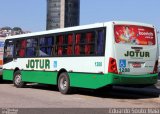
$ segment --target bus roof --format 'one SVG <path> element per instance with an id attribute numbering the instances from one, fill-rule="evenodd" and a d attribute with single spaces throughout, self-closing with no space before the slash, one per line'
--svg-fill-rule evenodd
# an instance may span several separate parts
<path id="1" fill-rule="evenodd" d="M 109 24 L 126 24 L 139 25 L 151 27 L 155 27 L 153 25 L 149 24 L 136 22 L 122 21 L 108 21 L 110 22 L 98 23 L 86 25 L 83 25 L 71 27 L 64 28 L 60 28 L 52 30 L 43 31 L 30 33 L 18 35 L 13 36 L 9 36 L 5 39 L 19 38 L 28 37 L 41 35 L 45 35 L 53 33 L 68 32 L 66 31 L 70 32 L 68 31 L 78 30 L 89 29 L 94 28 L 107 26 Z"/>

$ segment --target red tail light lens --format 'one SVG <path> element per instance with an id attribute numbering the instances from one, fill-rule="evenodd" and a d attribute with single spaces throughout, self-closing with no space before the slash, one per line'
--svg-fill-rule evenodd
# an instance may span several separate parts
<path id="1" fill-rule="evenodd" d="M 117 66 L 116 61 L 114 58 L 109 58 L 109 64 L 108 71 L 109 73 L 113 73 L 118 74 Z"/>
<path id="2" fill-rule="evenodd" d="M 153 72 L 154 74 L 157 73 L 158 73 L 158 60 L 156 60 Z"/>

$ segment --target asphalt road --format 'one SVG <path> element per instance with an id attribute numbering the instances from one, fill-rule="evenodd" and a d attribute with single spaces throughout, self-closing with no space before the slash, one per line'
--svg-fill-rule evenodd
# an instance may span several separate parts
<path id="1" fill-rule="evenodd" d="M 98 92 L 94 92 L 90 90 L 79 90 L 74 93 L 70 95 L 64 95 L 59 92 L 55 86 L 51 86 L 32 84 L 28 85 L 24 88 L 18 88 L 14 87 L 12 83 L 8 82 L 1 82 L 0 85 L 0 107 L 3 108 L 114 108 L 112 107 L 121 108 L 160 108 L 160 87 L 158 83 L 156 87 L 138 88 L 130 88 L 114 86 L 112 90 L 105 90 Z"/>

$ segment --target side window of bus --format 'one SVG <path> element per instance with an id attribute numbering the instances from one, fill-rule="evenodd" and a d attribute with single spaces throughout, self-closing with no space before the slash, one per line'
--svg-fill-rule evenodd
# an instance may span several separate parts
<path id="1" fill-rule="evenodd" d="M 67 34 L 65 35 L 58 35 L 56 39 L 57 49 L 57 55 L 60 56 L 68 56 L 73 55 L 73 34 Z"/>
<path id="2" fill-rule="evenodd" d="M 90 31 L 92 32 L 87 32 L 77 33 L 75 36 L 75 44 L 74 51 L 75 55 L 94 55 L 95 53 L 95 32 Z"/>
<path id="3" fill-rule="evenodd" d="M 64 36 L 62 35 L 58 35 L 56 38 L 57 50 L 57 54 L 58 56 L 62 56 L 63 52 L 63 48 L 64 40 Z"/>
<path id="4" fill-rule="evenodd" d="M 43 56 L 41 57 L 46 56 L 51 56 L 55 55 L 54 52 L 55 47 L 54 44 L 54 38 L 50 36 L 51 37 L 48 37 L 40 38 L 39 43 L 40 48 L 39 51 L 39 56 Z"/>
<path id="5" fill-rule="evenodd" d="M 4 59 L 3 63 L 7 63 L 13 60 L 14 54 L 14 44 L 12 40 L 8 40 L 10 41 L 6 41 L 4 47 Z"/>
<path id="6" fill-rule="evenodd" d="M 22 39 L 20 40 L 16 40 L 16 57 L 24 57 L 25 55 L 25 51 L 27 44 L 27 43 L 26 39 Z"/>
<path id="7" fill-rule="evenodd" d="M 13 41 L 7 41 L 5 45 L 4 54 L 4 58 L 13 58 L 14 50 L 14 46 Z"/>
<path id="8" fill-rule="evenodd" d="M 38 41 L 35 37 L 34 39 L 32 38 L 28 39 L 27 40 L 27 44 L 26 53 L 26 57 L 34 57 L 38 55 Z"/>
<path id="9" fill-rule="evenodd" d="M 100 56 L 104 54 L 104 34 L 103 30 L 99 30 L 98 32 L 97 30 L 97 36 L 98 34 L 97 40 L 97 44 L 96 55 L 99 55 Z"/>
<path id="10" fill-rule="evenodd" d="M 73 34 L 69 34 L 68 36 L 67 34 L 68 41 L 67 54 L 68 55 L 72 55 L 73 53 Z"/>

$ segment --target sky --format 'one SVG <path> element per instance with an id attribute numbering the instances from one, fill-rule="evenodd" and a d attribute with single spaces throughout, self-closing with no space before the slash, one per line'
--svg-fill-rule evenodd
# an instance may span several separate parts
<path id="1" fill-rule="evenodd" d="M 100 22 L 104 22 L 117 20 L 124 21 L 133 21 L 147 23 L 155 25 L 160 31 L 160 0 L 80 0 L 81 4 L 80 5 L 80 25 L 89 24 Z M 8 26 L 13 27 L 20 27 L 24 30 L 28 30 L 33 32 L 42 31 L 46 29 L 46 0 L 1 0 L 0 7 L 0 27 Z"/>

